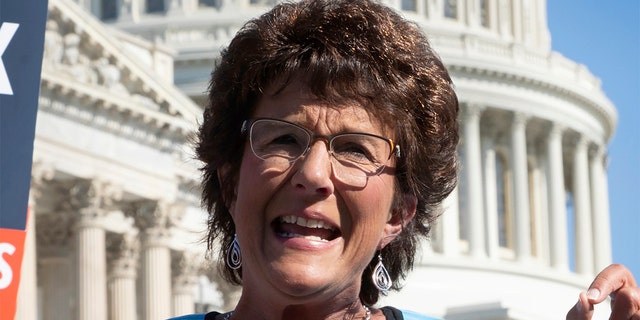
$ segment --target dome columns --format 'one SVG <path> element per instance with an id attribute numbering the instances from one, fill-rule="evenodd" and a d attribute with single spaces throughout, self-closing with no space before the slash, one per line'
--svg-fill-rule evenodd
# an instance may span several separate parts
<path id="1" fill-rule="evenodd" d="M 594 250 L 594 264 L 595 271 L 601 270 L 611 263 L 612 259 L 611 244 L 611 237 L 608 184 L 607 180 L 606 167 L 607 158 L 604 147 L 599 146 L 594 149 L 590 158 L 590 168 L 592 200 L 592 206 Z"/>
<path id="2" fill-rule="evenodd" d="M 543 265 L 560 272 L 574 272 L 590 276 L 611 262 L 609 219 L 604 147 L 589 136 L 561 123 L 520 111 L 511 111 L 473 103 L 461 103 L 461 142 L 460 149 L 462 165 L 459 185 L 443 204 L 444 214 L 434 233 L 433 255 L 460 256 L 474 259 L 511 260 L 516 263 Z M 568 223 L 567 193 L 572 196 L 574 223 Z M 568 238 L 575 235 L 575 245 L 570 247 Z M 570 266 L 570 261 L 575 261 L 575 266 Z"/>
<path id="3" fill-rule="evenodd" d="M 550 230 L 550 263 L 553 268 L 562 271 L 567 271 L 569 268 L 569 260 L 567 226 L 566 196 L 563 163 L 562 136 L 564 128 L 557 124 L 552 124 L 547 139 L 547 160 L 548 174 L 547 181 L 548 187 Z"/>

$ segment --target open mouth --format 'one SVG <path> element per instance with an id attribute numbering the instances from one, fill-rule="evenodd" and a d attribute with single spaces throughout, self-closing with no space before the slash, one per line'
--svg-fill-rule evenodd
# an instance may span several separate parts
<path id="1" fill-rule="evenodd" d="M 292 216 L 284 216 L 277 219 L 273 222 L 274 230 L 278 236 L 285 238 L 302 238 L 315 241 L 327 242 L 335 239 L 341 235 L 337 228 L 331 226 L 324 221 L 312 219 L 306 219 L 302 217 Z"/>

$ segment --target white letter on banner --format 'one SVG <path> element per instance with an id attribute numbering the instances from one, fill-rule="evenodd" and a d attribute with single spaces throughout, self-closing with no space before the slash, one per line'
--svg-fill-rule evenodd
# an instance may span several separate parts
<path id="1" fill-rule="evenodd" d="M 19 24 L 6 22 L 0 26 L 0 94 L 13 95 L 12 89 L 2 58 L 3 53 L 8 46 L 15 33 L 19 26 Z"/>
<path id="2" fill-rule="evenodd" d="M 12 256 L 16 248 L 10 243 L 0 243 L 0 289 L 4 289 L 8 287 L 11 283 L 13 279 L 13 271 L 10 265 L 4 260 L 2 258 L 3 253 L 7 253 Z"/>

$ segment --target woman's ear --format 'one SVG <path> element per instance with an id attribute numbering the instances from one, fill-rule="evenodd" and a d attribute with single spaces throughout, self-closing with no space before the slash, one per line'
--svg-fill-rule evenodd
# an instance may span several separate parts
<path id="1" fill-rule="evenodd" d="M 406 225 L 412 220 L 416 213 L 417 207 L 417 198 L 413 195 L 406 194 L 402 196 L 402 204 L 396 207 L 392 213 L 391 211 L 390 217 L 385 226 L 383 231 L 383 235 L 378 245 L 377 250 L 381 250 L 389 243 L 395 239 L 403 230 Z"/>

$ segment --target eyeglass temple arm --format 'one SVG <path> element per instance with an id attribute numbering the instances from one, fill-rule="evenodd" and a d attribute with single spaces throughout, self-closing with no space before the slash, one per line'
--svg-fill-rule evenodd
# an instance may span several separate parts
<path id="1" fill-rule="evenodd" d="M 243 134 L 247 132 L 248 131 L 248 127 L 247 129 L 249 122 L 249 120 L 244 120 L 241 127 L 241 134 Z"/>

